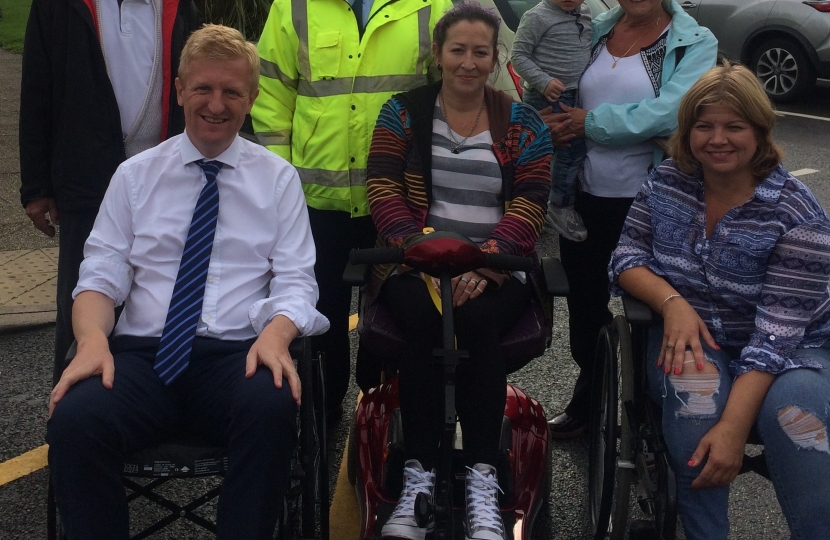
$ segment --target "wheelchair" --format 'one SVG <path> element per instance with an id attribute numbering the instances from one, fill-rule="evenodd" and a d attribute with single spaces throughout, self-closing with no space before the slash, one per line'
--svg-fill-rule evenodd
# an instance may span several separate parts
<path id="1" fill-rule="evenodd" d="M 291 343 L 289 351 L 296 364 L 300 379 L 303 399 L 298 414 L 299 438 L 292 460 L 288 489 L 281 508 L 275 538 L 282 540 L 329 540 L 329 487 L 326 430 L 323 358 L 312 353 L 310 338 L 298 338 Z M 221 484 L 203 488 L 204 493 L 185 504 L 179 504 L 158 491 L 171 480 L 203 478 L 213 476 L 222 477 L 227 470 L 228 460 L 226 448 L 211 446 L 185 431 L 163 442 L 130 455 L 124 459 L 123 481 L 128 493 L 128 503 L 142 497 L 156 506 L 163 516 L 131 536 L 131 540 L 143 539 L 160 531 L 180 519 L 186 520 L 210 533 L 216 533 L 216 522 L 201 516 L 199 510 L 219 496 Z M 65 540 L 55 502 L 53 488 L 50 481 L 47 505 L 47 540 Z M 77 344 L 73 344 L 67 355 L 65 366 L 74 358 Z"/>
<path id="2" fill-rule="evenodd" d="M 678 514 L 676 479 L 670 465 L 668 450 L 662 436 L 661 409 L 647 394 L 646 372 L 648 332 L 656 315 L 645 303 L 625 295 L 622 299 L 625 316 L 618 316 L 600 331 L 595 358 L 591 416 L 589 426 L 589 498 L 590 532 L 595 540 L 622 540 L 628 532 L 630 540 L 675 540 Z M 753 456 L 745 455 L 740 473 L 753 471 L 769 480 L 769 473 L 763 452 Z M 650 519 L 628 522 L 632 486 L 639 507 Z M 747 444 L 763 444 L 754 429 Z"/>
<path id="3" fill-rule="evenodd" d="M 380 531 L 393 510 L 401 491 L 405 452 L 396 378 L 392 377 L 379 386 L 366 392 L 358 406 L 350 430 L 347 467 L 349 481 L 355 486 L 361 510 L 361 539 L 380 538 Z M 551 487 L 551 450 L 546 419 L 540 403 L 517 388 L 508 385 L 501 435 L 499 460 L 496 466 L 504 493 L 500 498 L 500 507 L 507 534 L 514 540 L 529 539 L 547 504 Z M 435 520 L 435 540 L 451 540 L 463 534 L 464 476 L 461 455 L 463 435 L 456 421 L 454 402 L 454 367 L 463 360 L 464 352 L 455 349 L 453 341 L 452 309 L 444 309 L 444 348 L 436 351 L 436 362 L 443 366 L 445 375 L 445 419 L 437 470 L 434 505 L 425 497 L 416 502 L 416 512 L 425 523 L 431 515 Z M 450 278 L 471 269 L 483 267 L 516 269 L 519 262 L 529 271 L 531 259 L 496 255 L 484 262 L 480 249 L 460 235 L 436 232 L 429 234 L 405 250 L 384 248 L 354 252 L 343 278 L 352 285 L 364 285 L 368 274 L 367 263 L 401 262 L 442 280 L 442 305 L 451 306 Z M 503 337 L 501 345 L 508 373 L 518 370 L 534 358 L 541 356 L 550 344 L 552 330 L 546 321 L 543 307 L 535 300 L 515 326 Z M 382 358 L 387 372 L 394 373 L 395 360 L 405 347 L 405 337 L 381 302 L 370 305 L 360 301 L 360 344 L 373 356 Z M 544 258 L 541 265 L 550 296 L 566 296 L 568 289 L 563 269 L 558 259 Z"/>

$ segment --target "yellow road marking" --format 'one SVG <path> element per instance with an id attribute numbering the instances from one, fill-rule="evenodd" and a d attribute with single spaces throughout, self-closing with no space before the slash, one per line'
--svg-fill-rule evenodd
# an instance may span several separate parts
<path id="1" fill-rule="evenodd" d="M 356 329 L 358 322 L 358 314 L 356 313 L 352 314 L 349 318 L 349 331 L 352 331 Z"/>
<path id="2" fill-rule="evenodd" d="M 4 485 L 43 468 L 47 465 L 47 457 L 48 445 L 44 445 L 0 464 L 0 486 Z"/>
<path id="3" fill-rule="evenodd" d="M 360 510 L 355 490 L 348 480 L 347 470 L 348 450 L 349 444 L 347 439 L 339 472 L 336 486 L 330 509 L 330 538 L 348 540 L 354 540 L 360 538 L 360 525 L 361 521 Z"/>

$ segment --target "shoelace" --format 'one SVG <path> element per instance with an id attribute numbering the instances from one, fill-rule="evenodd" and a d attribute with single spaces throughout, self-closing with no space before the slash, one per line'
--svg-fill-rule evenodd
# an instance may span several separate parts
<path id="1" fill-rule="evenodd" d="M 474 479 L 468 484 L 467 491 L 467 496 L 472 499 L 472 503 L 474 507 L 474 511 L 470 517 L 470 522 L 471 528 L 484 527 L 489 527 L 496 530 L 503 535 L 503 524 L 501 519 L 497 502 L 492 502 L 496 496 L 496 490 L 502 493 L 504 493 L 499 486 L 496 477 L 492 475 L 484 475 L 474 468 L 468 467 L 466 468 L 473 473 Z"/>
<path id="2" fill-rule="evenodd" d="M 434 484 L 435 474 L 431 472 L 422 472 L 414 468 L 404 467 L 405 484 L 405 488 L 401 494 L 401 498 L 393 513 L 393 516 L 404 512 L 408 515 L 414 513 L 414 506 L 417 495 L 422 492 L 429 493 Z"/>

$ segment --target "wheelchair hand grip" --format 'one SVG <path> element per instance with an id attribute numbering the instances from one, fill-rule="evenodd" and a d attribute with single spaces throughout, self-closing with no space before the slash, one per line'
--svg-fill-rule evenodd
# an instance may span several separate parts
<path id="1" fill-rule="evenodd" d="M 400 264 L 404 264 L 404 250 L 400 248 L 374 248 L 370 249 L 351 249 L 349 259 L 350 263 L 355 265 L 360 264 L 388 264 L 386 263 Z"/>
<path id="2" fill-rule="evenodd" d="M 533 267 L 533 262 L 532 258 L 501 254 L 485 254 L 485 267 L 495 269 L 511 271 L 530 271 Z"/>

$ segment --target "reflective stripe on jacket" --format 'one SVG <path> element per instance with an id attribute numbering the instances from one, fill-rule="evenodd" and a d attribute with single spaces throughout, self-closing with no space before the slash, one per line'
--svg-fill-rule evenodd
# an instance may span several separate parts
<path id="1" fill-rule="evenodd" d="M 451 0 L 375 0 L 362 38 L 349 3 L 344 0 L 274 0 L 258 46 L 261 58 L 260 92 L 252 111 L 254 130 L 260 143 L 289 161 L 298 169 L 308 205 L 318 209 L 348 211 L 354 217 L 369 215 L 365 191 L 366 163 L 371 136 L 381 106 L 394 94 L 426 84 L 428 71 L 432 64 L 431 39 L 434 25 L 451 5 Z"/>

